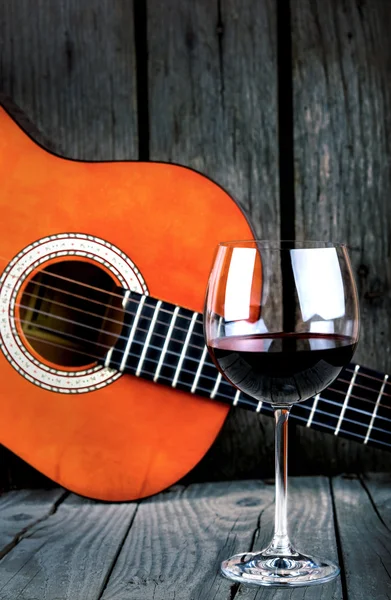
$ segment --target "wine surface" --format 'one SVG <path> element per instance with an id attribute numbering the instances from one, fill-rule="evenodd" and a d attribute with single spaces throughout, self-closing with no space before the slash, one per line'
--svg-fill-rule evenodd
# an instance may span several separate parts
<path id="1" fill-rule="evenodd" d="M 288 405 L 306 400 L 325 389 L 339 374 L 343 367 L 349 363 L 354 353 L 356 343 L 349 337 L 335 334 L 297 333 L 276 333 L 278 334 L 233 336 L 219 338 L 211 341 L 208 348 L 213 359 L 220 372 L 237 388 L 256 399 L 279 405 Z"/>

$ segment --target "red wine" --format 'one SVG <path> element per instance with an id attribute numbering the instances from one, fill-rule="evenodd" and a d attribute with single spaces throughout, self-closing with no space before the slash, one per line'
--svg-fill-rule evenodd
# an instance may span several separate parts
<path id="1" fill-rule="evenodd" d="M 256 399 L 261 400 L 277 405 L 287 405 L 306 400 L 325 389 L 339 374 L 342 368 L 349 363 L 353 355 L 356 345 L 352 338 L 337 334 L 295 333 L 291 334 L 277 333 L 278 334 L 234 336 L 219 338 L 211 341 L 208 347 L 215 364 L 223 375 L 237 388 Z"/>

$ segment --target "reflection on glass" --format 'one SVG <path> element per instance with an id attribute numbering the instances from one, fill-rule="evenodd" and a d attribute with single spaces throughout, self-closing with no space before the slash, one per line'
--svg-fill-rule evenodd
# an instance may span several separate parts
<path id="1" fill-rule="evenodd" d="M 226 321 L 234 321 L 248 319 L 250 312 L 250 300 L 256 254 L 256 250 L 251 248 L 234 248 L 229 268 L 226 286 L 224 317 Z"/>
<path id="2" fill-rule="evenodd" d="M 326 320 L 342 317 L 345 313 L 344 289 L 339 259 L 335 248 L 316 248 L 310 253 L 304 249 L 291 249 L 291 255 L 292 267 L 303 321 L 305 322 L 317 315 Z"/>

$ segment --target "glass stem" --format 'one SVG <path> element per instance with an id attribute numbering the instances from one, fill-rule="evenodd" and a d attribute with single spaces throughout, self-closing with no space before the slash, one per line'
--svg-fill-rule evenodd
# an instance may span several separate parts
<path id="1" fill-rule="evenodd" d="M 295 552 L 289 540 L 287 529 L 287 510 L 288 458 L 287 454 L 288 448 L 288 419 L 290 411 L 290 407 L 279 408 L 275 406 L 274 411 L 276 424 L 275 433 L 275 526 L 274 535 L 271 543 L 268 548 L 268 551 L 279 555 L 289 555 Z"/>

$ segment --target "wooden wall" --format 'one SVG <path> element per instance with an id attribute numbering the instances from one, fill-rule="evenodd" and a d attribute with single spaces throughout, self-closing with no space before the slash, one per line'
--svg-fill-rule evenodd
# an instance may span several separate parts
<path id="1" fill-rule="evenodd" d="M 290 0 L 208 0 L 35 0 L 0 0 L 0 91 L 12 97 L 39 130 L 46 146 L 67 157 L 89 160 L 151 159 L 180 163 L 198 169 L 225 187 L 250 217 L 257 236 L 276 238 L 290 232 L 300 238 L 329 239 L 348 242 L 359 287 L 363 321 L 362 336 L 355 360 L 384 372 L 391 368 L 390 268 L 391 182 L 390 144 L 391 120 L 391 2 L 387 0 Z M 273 422 L 238 409 L 232 412 L 212 449 L 191 476 L 198 479 L 269 476 L 273 471 Z M 390 468 L 390 455 L 299 427 L 291 427 L 291 473 L 332 472 Z M 43 483 L 34 472 L 3 449 L 0 475 L 3 485 Z"/>

